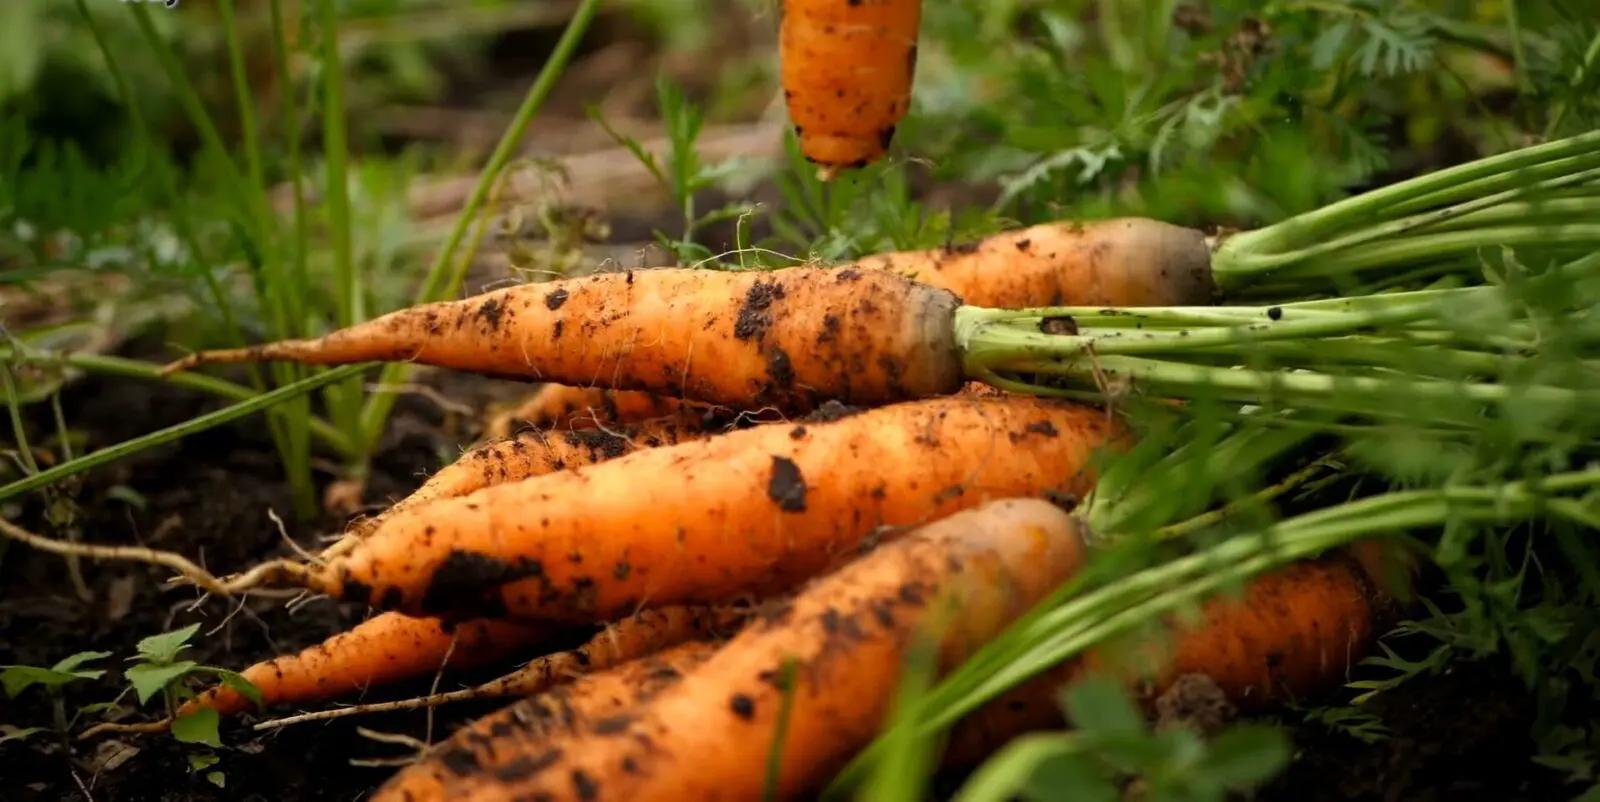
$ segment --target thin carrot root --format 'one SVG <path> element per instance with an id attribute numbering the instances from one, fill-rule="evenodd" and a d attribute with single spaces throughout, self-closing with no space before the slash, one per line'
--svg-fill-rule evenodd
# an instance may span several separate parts
<path id="1" fill-rule="evenodd" d="M 449 628 L 435 618 L 414 618 L 391 612 L 379 614 L 312 647 L 250 666 L 240 673 L 262 692 L 261 707 L 321 702 L 374 686 L 427 675 L 445 669 L 472 668 L 508 658 L 539 643 L 554 634 L 546 627 L 504 621 L 484 620 L 466 621 Z M 179 715 L 186 715 L 204 705 L 225 716 L 236 715 L 252 706 L 252 701 L 233 687 L 217 684 L 180 708 Z"/>
<path id="2" fill-rule="evenodd" d="M 829 182 L 841 169 L 858 168 L 881 159 L 887 152 L 898 124 L 909 110 L 923 0 L 882 0 L 870 3 L 844 3 L 825 0 L 784 0 L 779 33 L 780 76 L 788 112 L 796 130 L 802 155 L 819 166 L 818 179 Z"/>
<path id="3" fill-rule="evenodd" d="M 530 737 L 514 733 L 463 738 L 450 750 L 398 773 L 375 795 L 374 800 L 466 798 L 489 801 L 518 799 L 649 800 L 761 798 L 785 694 L 793 695 L 776 782 L 777 798 L 792 799 L 814 788 L 880 731 L 906 656 L 920 633 L 935 637 L 937 665 L 945 670 L 1030 608 L 1080 567 L 1084 548 L 1072 517 L 1055 505 L 1037 499 L 1005 499 L 949 516 L 885 545 L 810 583 L 786 605 L 774 607 L 674 683 L 616 717 Z"/>
<path id="4" fill-rule="evenodd" d="M 164 367 L 165 374 L 215 362 L 286 361 L 323 365 L 402 360 L 487 375 L 653 393 L 741 409 L 772 407 L 779 412 L 808 411 L 829 400 L 868 406 L 953 393 L 965 382 L 954 333 L 955 295 L 887 272 L 819 267 L 795 267 L 769 271 L 669 268 L 592 275 L 510 287 L 463 300 L 429 304 L 396 311 L 316 339 L 279 341 L 239 349 L 199 352 Z"/>
<path id="5" fill-rule="evenodd" d="M 591 673 L 607 670 L 688 642 L 717 642 L 728 638 L 749 614 L 738 607 L 671 607 L 646 609 L 611 624 L 578 649 L 538 657 L 510 674 L 471 688 L 396 701 L 367 704 L 314 712 L 262 722 L 254 726 L 258 730 L 273 729 L 300 723 L 357 715 L 418 709 L 459 702 L 495 698 L 532 696 Z"/>
<path id="6" fill-rule="evenodd" d="M 231 583 L 218 578 L 179 554 L 141 547 L 125 546 L 107 546 L 56 540 L 27 531 L 4 519 L 0 519 L 0 537 L 18 541 L 36 549 L 68 557 L 78 557 L 101 561 L 135 562 L 161 566 L 174 571 L 186 582 L 222 596 L 230 596 L 265 583 L 267 576 L 274 572 L 266 570 L 241 582 Z"/>
<path id="7" fill-rule="evenodd" d="M 480 489 L 598 463 L 644 449 L 694 440 L 713 432 L 699 416 L 685 415 L 639 422 L 621 429 L 588 429 L 563 431 L 525 430 L 507 439 L 488 442 L 464 452 L 456 461 L 438 471 L 416 491 L 379 514 L 351 523 L 343 537 L 317 555 L 324 562 L 346 555 L 360 542 L 398 513 L 438 499 L 462 497 Z"/>
<path id="8" fill-rule="evenodd" d="M 519 701 L 459 728 L 450 738 L 434 746 L 423 758 L 398 772 L 370 799 L 374 802 L 397 800 L 412 802 L 444 798 L 461 776 L 488 772 L 507 779 L 530 776 L 558 763 L 561 756 L 557 751 L 539 751 L 536 745 L 589 729 L 617 727 L 631 709 L 654 698 L 715 654 L 719 646 L 707 641 L 690 641 L 603 671 L 594 672 Z M 515 743 L 522 749 L 496 749 L 498 742 Z"/>
<path id="9" fill-rule="evenodd" d="M 546 384 L 515 407 L 494 415 L 486 426 L 484 436 L 493 439 L 508 438 L 517 427 L 526 426 L 543 429 L 588 429 L 614 426 L 665 417 L 677 417 L 689 412 L 703 414 L 711 410 L 708 406 L 638 391 L 619 391 L 593 387 L 575 387 L 559 384 Z"/>
<path id="10" fill-rule="evenodd" d="M 1144 218 L 1117 218 L 1079 222 L 1054 222 L 996 234 L 966 246 L 873 255 L 856 260 L 854 267 L 884 270 L 951 291 L 969 305 L 993 308 L 1028 308 L 1058 306 L 1148 307 L 1209 305 L 1216 301 L 1211 268 L 1211 249 L 1201 231 Z"/>
<path id="11" fill-rule="evenodd" d="M 1320 559 L 1297 562 L 1249 581 L 1243 595 L 1216 595 L 1202 605 L 1202 619 L 1191 623 L 1171 620 L 1171 637 L 1137 640 L 1132 661 L 1117 660 L 1118 653 L 1099 649 L 1054 667 L 998 697 L 953 725 L 943 760 L 950 767 L 975 766 L 1012 737 L 1064 724 L 1058 700 L 1061 687 L 1076 682 L 1090 672 L 1107 672 L 1132 686 L 1147 710 L 1183 676 L 1203 675 L 1219 688 L 1229 704 L 1241 712 L 1257 711 L 1333 687 L 1365 655 L 1386 602 L 1359 563 L 1341 552 Z"/>
<path id="12" fill-rule="evenodd" d="M 1099 409 L 1057 400 L 1013 395 L 992 397 L 950 396 L 867 410 L 825 423 L 762 425 L 694 442 L 641 451 L 599 464 L 488 488 L 397 512 L 345 557 L 317 566 L 282 564 L 254 569 L 255 581 L 287 585 L 412 614 L 581 622 L 604 621 L 648 605 L 716 604 L 741 595 L 763 598 L 779 595 L 849 559 L 859 546 L 999 497 L 1048 494 L 1081 499 L 1092 485 L 1091 455 L 1112 442 L 1113 424 Z"/>

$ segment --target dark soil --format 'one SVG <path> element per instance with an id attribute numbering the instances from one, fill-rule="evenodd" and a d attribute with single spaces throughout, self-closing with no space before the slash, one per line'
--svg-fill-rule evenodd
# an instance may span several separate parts
<path id="1" fill-rule="evenodd" d="M 1531 800 L 1565 798 L 1553 775 L 1531 763 L 1531 702 L 1505 672 L 1488 663 L 1461 666 L 1436 679 L 1415 682 L 1378 698 L 1375 708 L 1394 735 L 1372 746 L 1318 725 L 1293 730 L 1297 753 L 1292 768 L 1258 800 Z M 67 744 L 46 734 L 0 745 L 0 780 L 6 800 L 276 800 L 287 802 L 360 799 L 393 770 L 353 766 L 348 761 L 402 757 L 405 748 L 364 738 L 356 728 L 426 736 L 427 713 L 411 712 L 353 717 L 256 733 L 244 721 L 224 723 L 222 761 L 228 790 L 216 789 L 187 767 L 188 748 L 165 736 L 125 736 Z M 230 618 L 226 604 L 214 600 L 191 612 L 192 593 L 159 590 L 165 571 L 124 564 L 86 564 L 83 570 L 96 598 L 87 604 L 75 598 L 62 559 L 12 545 L 0 566 L 0 664 L 46 665 L 83 649 L 112 651 L 107 678 L 71 686 L 66 709 L 114 698 L 121 688 L 120 667 L 140 638 L 200 621 L 205 624 L 187 658 L 236 670 L 264 657 L 309 645 L 360 620 L 363 611 L 319 601 L 290 614 L 279 600 L 258 600 Z M 289 534 L 305 546 L 343 523 L 332 517 L 296 526 L 275 452 L 257 418 L 124 460 L 89 476 L 77 492 L 84 538 L 100 543 L 140 543 L 201 558 L 215 572 L 235 570 L 287 551 L 268 509 L 288 521 Z M 214 401 L 153 383 L 86 381 L 67 392 L 66 417 L 99 448 L 182 420 L 214 406 Z M 390 434 L 376 460 L 367 498 L 373 504 L 402 495 L 475 434 L 475 420 L 444 414 L 434 402 L 413 394 L 398 404 Z M 451 398 L 471 405 L 518 389 L 515 385 L 435 372 L 427 380 Z M 5 706 L 0 722 L 14 726 L 49 725 L 52 708 L 36 688 Z M 496 704 L 445 707 L 435 713 L 435 738 Z M 397 687 L 370 690 L 367 700 L 425 694 L 431 677 Z M 110 494 L 120 485 L 146 500 L 138 510 Z M 48 531 L 34 502 L 21 520 L 35 531 Z M 443 688 L 492 674 L 502 667 L 487 667 L 469 677 L 449 676 Z M 138 753 L 107 770 L 107 756 L 130 747 Z"/>

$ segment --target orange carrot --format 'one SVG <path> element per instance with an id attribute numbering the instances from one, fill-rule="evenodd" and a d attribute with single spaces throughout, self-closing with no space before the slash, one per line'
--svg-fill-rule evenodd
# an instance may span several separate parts
<path id="1" fill-rule="evenodd" d="M 363 714 L 417 709 L 458 702 L 494 698 L 531 696 L 580 677 L 612 668 L 689 642 L 718 642 L 732 635 L 750 614 L 747 610 L 733 606 L 715 607 L 674 606 L 646 609 L 611 624 L 579 648 L 538 657 L 516 671 L 474 687 L 408 699 L 360 705 L 298 715 L 257 725 L 257 729 Z"/>
<path id="2" fill-rule="evenodd" d="M 240 673 L 262 692 L 262 707 L 319 702 L 374 686 L 435 673 L 443 668 L 471 668 L 507 658 L 548 638 L 554 629 L 506 621 L 472 620 L 448 627 L 436 618 L 414 618 L 390 612 L 377 615 L 350 629 L 302 651 L 255 664 Z M 205 705 L 226 716 L 242 712 L 253 703 L 232 687 L 220 685 L 200 694 L 180 709 L 181 715 Z"/>
<path id="3" fill-rule="evenodd" d="M 822 167 L 821 176 L 825 181 L 840 169 L 857 168 L 883 158 L 899 124 L 909 109 L 916 62 L 922 0 L 876 0 L 872 2 L 840 2 L 836 0 L 782 0 L 779 40 L 780 81 L 803 156 Z"/>
<path id="4" fill-rule="evenodd" d="M 768 271 L 668 268 L 592 275 L 510 287 L 463 300 L 428 304 L 401 310 L 310 340 L 285 340 L 245 348 L 195 353 L 164 368 L 166 374 L 205 363 L 275 360 L 325 365 L 400 360 L 494 376 L 534 379 L 570 385 L 639 390 L 740 409 L 808 410 L 830 399 L 863 406 L 952 393 L 965 383 L 954 331 L 955 295 L 884 271 L 797 267 Z"/>
<path id="5" fill-rule="evenodd" d="M 455 798 L 500 802 L 514 799 L 619 800 L 761 799 L 784 696 L 793 694 L 775 784 L 779 799 L 792 799 L 816 788 L 881 729 L 908 651 L 920 631 L 936 635 L 938 668 L 948 668 L 1024 613 L 1080 567 L 1084 548 L 1071 515 L 1050 503 L 1034 499 L 1005 499 L 941 519 L 852 561 L 834 573 L 814 580 L 792 600 L 749 626 L 674 683 L 614 718 L 532 738 L 510 734 L 462 741 L 474 761 L 457 754 L 458 771 L 429 764 L 399 773 L 374 798 L 425 800 Z M 491 759 L 496 766 L 538 767 L 528 771 L 481 770 Z M 417 775 L 442 780 L 441 787 L 423 789 Z"/>
<path id="6" fill-rule="evenodd" d="M 856 546 L 1003 496 L 1049 494 L 1082 497 L 1092 484 L 1090 455 L 1112 437 L 1112 425 L 1103 411 L 1079 404 L 1020 395 L 984 397 L 961 395 L 877 408 L 820 424 L 765 424 L 703 440 L 637 452 L 599 464 L 487 488 L 459 498 L 440 499 L 396 513 L 346 556 L 319 566 L 284 561 L 253 570 L 252 580 L 298 585 L 330 596 L 418 614 L 592 622 L 616 617 L 642 605 L 716 604 L 743 593 L 762 598 L 784 592 L 840 563 Z"/>
<path id="7" fill-rule="evenodd" d="M 344 555 L 399 511 L 442 498 L 461 497 L 482 488 L 597 463 L 642 449 L 685 442 L 708 434 L 699 416 L 680 416 L 647 421 L 616 431 L 597 429 L 563 431 L 525 430 L 510 438 L 489 442 L 464 452 L 459 459 L 438 471 L 413 493 L 377 515 L 357 521 L 348 528 L 344 537 L 318 555 L 324 561 Z"/>
<path id="8" fill-rule="evenodd" d="M 605 671 L 592 673 L 516 703 L 461 727 L 447 740 L 436 745 L 422 760 L 401 770 L 378 790 L 368 802 L 418 802 L 446 798 L 451 788 L 465 776 L 488 774 L 508 780 L 530 776 L 561 761 L 560 751 L 537 749 L 537 745 L 583 729 L 604 729 L 618 725 L 629 710 L 649 700 L 682 680 L 684 675 L 705 662 L 718 648 L 715 643 L 691 641 Z M 500 748 L 503 743 L 516 743 L 517 749 Z"/>
<path id="9" fill-rule="evenodd" d="M 674 417 L 691 410 L 701 414 L 710 410 L 703 405 L 690 403 L 674 398 L 637 391 L 618 391 L 595 387 L 574 387 L 558 384 L 546 384 L 515 407 L 493 417 L 485 431 L 485 437 L 497 439 L 510 436 L 515 426 L 523 425 L 541 428 L 589 429 L 602 425 L 611 426 L 665 417 Z"/>
<path id="10" fill-rule="evenodd" d="M 856 261 L 856 267 L 888 271 L 954 292 L 968 305 L 996 308 L 1027 308 L 1057 306 L 1106 306 L 1115 307 L 1200 306 L 1215 303 L 1210 248 L 1201 231 L 1144 218 L 1118 218 L 1080 222 L 1053 222 L 993 235 L 969 245 L 867 256 Z"/>
<path id="11" fill-rule="evenodd" d="M 959 721 L 952 729 L 945 753 L 947 766 L 975 765 L 1013 736 L 1063 725 L 1058 699 L 1061 687 L 1079 680 L 1085 673 L 1107 671 L 1133 685 L 1147 708 L 1183 675 L 1202 675 L 1213 681 L 1234 708 L 1249 713 L 1327 689 L 1344 680 L 1347 670 L 1365 655 L 1386 598 L 1374 587 L 1360 563 L 1341 552 L 1318 560 L 1298 562 L 1250 580 L 1243 595 L 1216 595 L 1202 606 L 1202 619 L 1191 624 L 1173 620 L 1171 638 L 1140 642 L 1138 663 L 1116 662 L 1103 651 L 1089 652 L 1026 681 Z"/>

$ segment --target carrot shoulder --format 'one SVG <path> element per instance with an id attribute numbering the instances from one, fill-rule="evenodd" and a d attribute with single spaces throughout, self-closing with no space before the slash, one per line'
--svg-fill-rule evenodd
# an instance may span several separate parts
<path id="1" fill-rule="evenodd" d="M 482 374 L 576 385 L 638 390 L 738 408 L 810 409 L 828 400 L 867 405 L 952 393 L 964 383 L 954 330 L 954 310 L 960 305 L 954 294 L 883 271 L 796 267 L 767 271 L 667 268 L 599 274 L 506 288 L 465 299 L 403 309 L 311 340 L 284 340 L 241 349 L 201 352 L 167 366 L 166 373 L 210 362 L 275 360 L 327 365 L 402 360 Z"/>
<path id="2" fill-rule="evenodd" d="M 415 618 L 391 612 L 378 614 L 348 631 L 336 634 L 322 643 L 248 667 L 240 673 L 262 692 L 262 707 L 321 702 L 370 687 L 435 673 L 443 668 L 470 668 L 507 658 L 546 639 L 554 631 L 549 628 L 504 621 L 474 620 L 448 627 L 436 618 Z M 222 685 L 206 690 L 179 710 L 184 714 L 205 705 L 224 715 L 233 715 L 248 709 L 253 702 L 232 688 Z"/>
<path id="3" fill-rule="evenodd" d="M 891 272 L 951 291 L 969 305 L 993 308 L 1027 308 L 1053 306 L 1093 306 L 1132 307 L 1209 305 L 1215 301 L 1210 248 L 1201 231 L 1137 217 L 1077 222 L 1052 222 L 990 236 L 969 245 L 867 256 L 855 261 L 857 267 Z"/>
<path id="4" fill-rule="evenodd" d="M 1113 437 L 1105 412 L 1085 405 L 1034 397 L 959 395 L 871 409 L 821 424 L 766 424 L 704 440 L 638 452 L 600 464 L 487 488 L 463 497 L 437 500 L 396 514 L 345 557 L 322 565 L 278 564 L 272 579 L 341 598 L 408 612 L 473 617 L 505 615 L 538 620 L 605 621 L 641 606 L 723 602 L 742 593 L 763 597 L 784 592 L 840 563 L 859 545 L 1003 496 L 1051 494 L 1082 496 L 1092 485 L 1091 455 Z"/>
<path id="5" fill-rule="evenodd" d="M 946 668 L 989 639 L 1072 575 L 1082 563 L 1083 547 L 1072 518 L 1055 505 L 1037 499 L 1006 499 L 936 521 L 901 539 L 883 545 L 809 585 L 784 606 L 755 621 L 676 682 L 604 725 L 590 724 L 548 738 L 497 738 L 492 746 L 500 761 L 508 751 L 541 765 L 537 771 L 515 773 L 466 771 L 449 778 L 445 791 L 451 797 L 485 801 L 761 799 L 784 696 L 793 693 L 776 780 L 778 798 L 791 799 L 813 790 L 880 731 L 908 650 L 920 630 L 937 637 L 939 666 Z M 397 776 L 385 793 L 409 788 L 405 778 Z"/>
<path id="6" fill-rule="evenodd" d="M 823 167 L 824 181 L 839 169 L 861 167 L 885 156 L 896 128 L 909 109 L 916 62 L 922 0 L 880 0 L 866 3 L 831 0 L 783 0 L 779 39 L 780 82 L 804 158 Z"/>
<path id="7" fill-rule="evenodd" d="M 1183 675 L 1203 675 L 1215 684 L 1233 707 L 1249 713 L 1324 690 L 1341 681 L 1369 649 L 1377 615 L 1386 603 L 1358 562 L 1340 553 L 1322 559 L 1298 562 L 1254 578 L 1240 595 L 1216 595 L 1202 605 L 1201 618 L 1195 622 L 1170 621 L 1171 637 L 1139 642 L 1133 663 L 1114 659 L 1103 649 L 1063 663 L 1014 688 L 958 722 L 952 729 L 944 758 L 948 766 L 972 766 L 1015 735 L 1063 725 L 1058 691 L 1089 672 L 1108 672 L 1133 685 L 1147 708 Z"/>

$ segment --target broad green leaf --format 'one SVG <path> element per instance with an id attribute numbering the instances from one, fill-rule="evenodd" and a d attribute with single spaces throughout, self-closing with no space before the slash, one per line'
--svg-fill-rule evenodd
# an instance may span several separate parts
<path id="1" fill-rule="evenodd" d="M 52 688 L 61 686 L 78 679 L 94 679 L 105 672 L 101 671 L 69 672 L 31 666 L 21 666 L 14 665 L 5 667 L 0 673 L 0 682 L 9 698 L 14 698 L 33 685 L 41 685 Z"/>
<path id="2" fill-rule="evenodd" d="M 1257 785 L 1270 779 L 1287 766 L 1291 756 L 1289 739 L 1278 728 L 1261 725 L 1237 725 L 1212 739 L 1205 768 L 1206 773 L 1217 782 L 1232 789 L 1241 789 Z"/>
<path id="3" fill-rule="evenodd" d="M 1109 776 L 1084 755 L 1067 755 L 1038 763 L 1020 791 L 1023 797 L 1031 802 L 1115 802 L 1122 798 L 1122 794 Z"/>
<path id="4" fill-rule="evenodd" d="M 1142 735 L 1146 730 L 1145 719 L 1119 683 L 1100 675 L 1093 675 L 1067 689 L 1062 696 L 1062 703 L 1075 727 L 1084 731 L 1084 736 L 1098 741 L 1104 738 Z"/>
<path id="5" fill-rule="evenodd" d="M 111 656 L 112 652 L 94 651 L 87 651 L 72 655 L 58 662 L 52 669 L 59 672 L 74 672 L 81 664 L 94 660 L 104 659 Z M 92 676 L 85 676 L 85 678 L 97 678 L 104 674 L 104 670 L 92 670 L 84 674 L 92 673 Z"/>
<path id="6" fill-rule="evenodd" d="M 225 787 L 225 776 L 223 772 L 219 771 L 211 771 L 206 774 L 206 779 L 214 785 L 219 788 Z"/>
<path id="7" fill-rule="evenodd" d="M 179 741 L 185 743 L 196 743 L 217 747 L 221 746 L 219 731 L 220 716 L 213 707 L 199 706 L 192 713 L 175 718 L 171 726 L 171 734 Z"/>
<path id="8" fill-rule="evenodd" d="M 40 732 L 45 731 L 44 727 L 31 727 L 19 729 L 0 735 L 0 744 L 10 741 L 20 741 Z"/>
<path id="9" fill-rule="evenodd" d="M 221 759 L 212 753 L 199 752 L 188 755 L 188 762 L 192 769 L 196 771 L 205 769 L 217 764 Z"/>
<path id="10" fill-rule="evenodd" d="M 1078 753 L 1080 746 L 1070 735 L 1040 733 L 1015 739 L 979 767 L 954 796 L 951 802 L 1006 802 L 1026 790 L 1036 799 L 1065 798 L 1070 794 L 1086 802 L 1115 802 L 1118 794 L 1106 783 L 1110 796 L 1102 795 L 1095 781 L 1105 782 Z M 1045 796 L 1037 795 L 1043 789 Z"/>
<path id="11" fill-rule="evenodd" d="M 168 665 L 161 665 L 149 663 L 142 663 L 127 670 L 124 675 L 134 687 L 141 705 L 160 692 L 170 683 L 184 676 L 197 666 L 193 661 L 181 661 Z"/>
<path id="12" fill-rule="evenodd" d="M 153 663 L 171 663 L 180 651 L 188 645 L 188 640 L 198 631 L 200 624 L 196 623 L 186 627 L 170 632 L 148 637 L 140 641 L 136 648 L 143 660 Z"/>
<path id="13" fill-rule="evenodd" d="M 245 696 L 258 705 L 262 703 L 264 697 L 261 690 L 253 683 L 241 674 L 230 670 L 211 667 L 202 667 L 206 671 L 215 674 L 225 686 L 234 690 Z"/>

